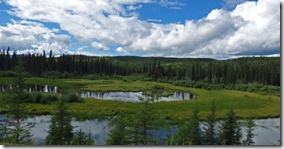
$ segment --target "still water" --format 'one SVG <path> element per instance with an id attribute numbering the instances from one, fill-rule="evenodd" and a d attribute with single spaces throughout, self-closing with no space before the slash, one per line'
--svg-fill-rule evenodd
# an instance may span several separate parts
<path id="1" fill-rule="evenodd" d="M 255 135 L 253 139 L 255 143 L 255 145 L 280 145 L 280 118 L 272 118 L 270 119 L 266 119 L 254 120 L 257 126 L 254 131 Z M 97 119 L 81 121 L 76 121 L 74 118 L 72 121 L 72 126 L 75 126 L 75 131 L 81 129 L 82 129 L 83 132 L 87 133 L 91 132 L 95 141 L 96 146 L 97 145 L 105 145 L 105 140 L 107 139 L 109 131 L 113 128 L 109 125 L 109 120 L 97 120 Z M 47 136 L 47 131 L 50 124 L 50 116 L 35 116 L 37 117 L 29 118 L 28 121 L 32 122 L 36 122 L 35 127 L 31 129 L 31 133 L 33 134 L 33 140 L 34 138 L 36 144 L 39 145 L 43 144 L 46 136 Z M 167 132 L 167 130 L 163 129 L 161 129 L 158 133 L 159 137 L 162 138 L 166 138 Z M 177 126 L 174 126 L 171 131 L 171 132 L 175 132 L 177 130 Z M 203 124 L 204 123 L 200 123 L 200 127 L 202 128 Z M 217 126 L 221 124 L 221 122 L 218 122 Z"/>
<path id="2" fill-rule="evenodd" d="M 143 91 L 145 92 L 86 92 L 76 93 L 79 95 L 84 98 L 94 98 L 102 100 L 113 100 L 117 101 L 134 102 L 140 102 L 139 97 L 145 97 L 145 94 L 151 94 L 154 98 L 154 102 L 163 101 L 172 101 L 191 100 L 196 99 L 196 95 L 186 92 L 175 92 L 171 95 L 167 96 L 158 96 L 158 93 L 147 91 Z M 59 93 L 60 89 L 57 87 L 53 87 L 46 85 L 40 85 L 34 84 L 36 85 L 31 85 L 27 87 L 26 92 L 38 92 Z M 0 92 L 5 92 L 12 89 L 12 85 L 1 85 L 0 88 Z"/>
<path id="3" fill-rule="evenodd" d="M 86 97 L 99 99 L 104 100 L 114 100 L 118 101 L 135 102 L 140 102 L 139 97 L 144 97 L 145 92 L 84 92 L 80 94 L 82 98 L 83 97 Z M 189 93 L 181 92 L 174 92 L 172 95 L 168 96 L 159 96 L 156 94 L 154 94 L 154 101 L 176 101 L 187 100 L 191 100 L 196 98 L 195 95 Z"/>
<path id="4" fill-rule="evenodd" d="M 29 85 L 25 91 L 28 92 L 42 92 L 57 93 L 59 92 L 59 88 L 57 87 L 53 87 L 46 85 L 40 85 L 34 84 L 36 85 Z M 4 92 L 12 90 L 12 86 L 10 85 L 0 85 L 0 92 Z"/>
<path id="5" fill-rule="evenodd" d="M 99 120 L 95 119 L 93 120 L 77 121 L 73 119 L 71 123 L 75 128 L 74 127 L 74 132 L 79 131 L 80 129 L 84 132 L 88 134 L 90 131 L 95 141 L 95 144 L 98 145 L 104 145 L 110 129 L 109 122 L 108 120 Z M 41 145 L 43 144 L 48 133 L 47 132 L 48 128 L 49 128 L 51 116 L 37 116 L 36 117 L 30 118 L 27 120 L 30 122 L 34 122 L 36 123 L 34 127 L 31 130 L 32 135 L 33 133 L 33 137 L 32 137 L 35 141 L 36 146 L 37 145 Z"/>

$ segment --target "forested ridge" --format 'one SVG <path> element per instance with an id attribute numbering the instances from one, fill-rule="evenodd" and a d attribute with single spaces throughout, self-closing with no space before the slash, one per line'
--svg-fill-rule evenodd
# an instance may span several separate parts
<path id="1" fill-rule="evenodd" d="M 45 52 L 38 54 L 17 55 L 15 50 L 11 55 L 9 47 L 7 50 L 2 50 L 0 53 L 0 74 L 2 77 L 7 76 L 13 76 L 13 71 L 20 60 L 24 63 L 24 68 L 28 75 L 39 77 L 47 77 L 50 75 L 62 74 L 64 73 L 66 77 L 81 77 L 94 74 L 108 76 L 118 76 L 143 75 L 155 81 L 180 80 L 202 81 L 211 84 L 224 84 L 247 83 L 254 83 L 268 85 L 280 86 L 280 57 L 248 57 L 224 60 L 218 60 L 203 58 L 174 58 L 152 57 L 121 56 L 109 57 L 99 57 L 80 55 L 66 55 L 64 54 L 58 57 L 54 57 L 51 50 L 47 56 Z"/>

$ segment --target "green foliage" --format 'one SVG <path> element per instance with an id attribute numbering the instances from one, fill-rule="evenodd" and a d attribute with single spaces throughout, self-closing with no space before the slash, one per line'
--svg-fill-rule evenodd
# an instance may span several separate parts
<path id="1" fill-rule="evenodd" d="M 192 114 L 189 120 L 190 121 L 187 121 L 182 125 L 178 128 L 178 130 L 174 136 L 174 143 L 172 144 L 179 145 L 201 145 L 202 141 L 201 132 L 201 130 L 199 126 L 199 121 L 198 112 L 199 112 L 197 108 L 195 107 L 192 112 Z"/>
<path id="2" fill-rule="evenodd" d="M 215 102 L 213 99 L 211 105 L 210 109 L 211 113 L 208 115 L 205 123 L 205 127 L 203 128 L 205 132 L 205 138 L 204 140 L 205 144 L 213 145 L 217 143 L 216 132 L 215 128 L 216 120 L 216 111 Z"/>
<path id="3" fill-rule="evenodd" d="M 130 133 L 129 129 L 126 128 L 129 127 L 129 122 L 125 114 L 124 113 L 120 113 L 120 114 L 113 118 L 111 122 L 111 124 L 113 127 L 111 131 L 109 133 L 107 141 L 106 139 L 106 144 L 109 145 L 125 145 L 130 144 Z"/>
<path id="4" fill-rule="evenodd" d="M 74 93 L 69 93 L 68 95 L 67 93 L 66 100 L 68 102 L 83 102 L 84 100 L 80 97 Z"/>
<path id="5" fill-rule="evenodd" d="M 71 119 L 70 114 L 67 110 L 67 107 L 64 100 L 60 100 L 58 105 L 56 113 L 52 116 L 51 120 L 51 124 L 49 126 L 48 134 L 46 138 L 45 144 L 50 145 L 67 145 L 71 142 L 73 135 L 72 130 L 73 132 L 73 127 L 71 124 Z"/>
<path id="6" fill-rule="evenodd" d="M 75 133 L 74 134 L 73 139 L 72 137 L 71 145 L 94 145 L 95 142 L 94 141 L 91 133 L 87 134 L 85 134 L 81 129 Z"/>
<path id="7" fill-rule="evenodd" d="M 53 79 L 61 79 L 66 78 L 64 79 L 69 78 L 75 78 L 75 76 L 71 73 L 66 73 L 68 72 L 61 73 L 57 71 L 48 71 L 46 72 L 42 74 L 41 73 L 41 77 Z"/>
<path id="8" fill-rule="evenodd" d="M 189 88 L 177 86 L 165 83 L 142 81 L 136 81 L 124 82 L 121 80 L 94 80 L 72 79 L 54 79 L 32 78 L 27 78 L 25 84 L 29 85 L 34 84 L 53 86 L 57 86 L 61 88 L 76 88 L 72 91 L 68 91 L 65 95 L 69 92 L 75 92 L 74 90 L 76 89 L 92 91 L 127 91 L 134 92 L 147 90 L 151 90 L 155 85 L 162 86 L 165 91 L 161 95 L 173 93 L 174 91 L 189 92 L 197 96 L 196 100 L 185 101 L 179 102 L 181 101 L 162 102 L 154 103 L 153 106 L 158 109 L 163 117 L 167 117 L 176 123 L 183 121 L 189 116 L 192 109 L 196 106 L 201 105 L 206 105 L 204 106 L 199 106 L 199 116 L 201 120 L 205 120 L 210 110 L 210 102 L 214 99 L 218 109 L 216 113 L 216 119 L 222 119 L 224 116 L 229 106 L 233 106 L 235 111 L 241 119 L 257 118 L 280 117 L 280 103 L 279 96 L 269 95 L 263 95 L 263 94 L 232 90 L 216 90 L 214 89 L 210 90 L 195 88 Z M 137 103 L 122 102 L 107 100 L 99 100 L 92 98 L 84 98 L 84 103 L 68 103 L 69 109 L 74 115 L 77 118 L 83 119 L 98 118 L 105 118 L 108 116 L 114 116 L 120 111 L 124 111 L 132 114 L 137 108 Z M 50 101 L 49 104 L 27 104 L 33 106 L 32 114 L 52 114 L 55 110 L 55 104 Z M 13 78 L 0 78 L 0 82 L 3 84 L 7 84 L 6 80 L 10 81 Z M 0 93 L 1 98 L 8 95 L 5 93 Z M 53 95 L 52 93 L 42 93 L 42 96 L 50 94 Z M 0 108 L 1 113 L 7 112 Z M 37 93 L 32 93 L 33 96 Z"/>
<path id="9" fill-rule="evenodd" d="M 34 102 L 37 103 L 41 103 L 42 98 L 42 94 L 40 93 L 34 93 Z"/>
<path id="10" fill-rule="evenodd" d="M 155 134 L 157 130 L 165 125 L 165 121 L 161 116 L 160 112 L 149 102 L 152 102 L 154 97 L 152 96 L 146 96 L 145 98 L 139 97 L 142 102 L 142 104 L 134 115 L 135 119 L 132 123 L 132 127 L 131 129 L 133 138 L 135 138 L 136 139 L 132 140 L 135 144 L 149 145 L 158 143 L 158 139 L 156 138 L 156 134 Z"/>
<path id="11" fill-rule="evenodd" d="M 17 76 L 16 72 L 9 70 L 7 71 L 0 71 L 0 77 L 16 77 Z"/>
<path id="12" fill-rule="evenodd" d="M 246 123 L 246 131 L 245 129 L 246 133 L 246 138 L 243 142 L 244 145 L 252 145 L 254 144 L 253 137 L 255 136 L 254 132 L 253 134 L 254 128 L 256 125 L 253 120 L 248 120 Z"/>
<path id="13" fill-rule="evenodd" d="M 211 89 L 211 86 L 205 84 L 240 84 L 254 83 L 268 85 L 280 86 L 280 57 L 256 57 L 221 60 L 217 60 L 201 58 L 196 59 L 188 58 L 174 58 L 152 57 L 96 57 L 80 55 L 63 55 L 55 58 L 51 55 L 47 58 L 44 51 L 43 54 L 37 54 L 19 55 L 14 52 L 12 56 L 8 53 L 9 49 L 6 51 L 0 52 L 0 75 L 7 77 L 16 75 L 10 72 L 5 74 L 4 72 L 15 70 L 20 58 L 24 63 L 23 68 L 27 75 L 31 74 L 38 77 L 57 78 L 78 78 L 97 79 L 96 75 L 101 79 L 109 79 L 114 78 L 117 76 L 134 76 L 135 79 L 154 81 L 165 81 L 172 80 L 176 81 L 183 80 L 191 80 L 196 82 L 193 87 L 201 87 Z M 132 77 L 128 78 L 122 78 L 129 82 Z M 141 77 L 135 77 L 138 73 Z M 248 90 L 254 90 L 254 88 L 248 88 Z"/>
<path id="14" fill-rule="evenodd" d="M 31 139 L 32 135 L 29 131 L 34 125 L 34 123 L 28 123 L 26 120 L 29 111 L 31 107 L 28 106 L 24 104 L 27 100 L 28 100 L 24 93 L 24 83 L 23 85 L 24 79 L 20 76 L 16 78 L 15 78 L 13 83 L 12 89 L 9 93 L 10 96 L 6 96 L 6 98 L 2 98 L 0 99 L 1 105 L 0 103 L 1 108 L 2 108 L 7 111 L 7 113 L 4 117 L 0 124 L 0 132 L 2 133 L 0 137 L 3 142 L 3 144 L 8 145 L 30 145 L 33 143 Z"/>
<path id="15" fill-rule="evenodd" d="M 230 108 L 227 113 L 224 121 L 220 128 L 219 139 L 219 144 L 224 145 L 235 145 L 240 144 L 240 140 L 241 136 L 240 126 L 237 121 L 237 117 L 236 117 L 235 113 L 232 108 Z"/>
<path id="16" fill-rule="evenodd" d="M 172 141 L 173 143 L 169 145 L 191 145 L 191 138 L 190 134 L 191 132 L 190 133 L 191 126 L 189 122 L 188 121 L 184 123 L 185 124 L 180 125 L 177 131 L 173 136 L 173 141 Z"/>
<path id="17" fill-rule="evenodd" d="M 29 93 L 31 94 L 33 99 L 32 102 L 37 103 L 43 104 L 47 104 L 53 102 L 58 101 L 58 95 L 50 93 L 42 93 L 36 92 L 34 93 Z"/>
<path id="18" fill-rule="evenodd" d="M 201 130 L 199 126 L 199 121 L 198 112 L 199 112 L 197 108 L 194 108 L 192 112 L 192 115 L 190 119 L 190 123 L 191 125 L 190 130 L 190 134 L 189 134 L 191 137 L 191 144 L 194 145 L 200 145 L 202 141 L 201 138 Z"/>
<path id="19" fill-rule="evenodd" d="M 165 120 L 162 118 L 160 113 L 151 103 L 154 99 L 150 96 L 146 96 L 145 98 L 139 97 L 142 102 L 137 110 L 132 115 L 126 116 L 125 113 L 121 113 L 114 118 L 110 123 L 114 126 L 112 130 L 110 131 L 109 136 L 107 140 L 107 144 L 110 145 L 125 145 L 129 144 L 136 145 L 150 145 L 157 144 L 159 141 L 158 135 L 156 134 L 158 130 L 159 129 L 165 126 Z"/>

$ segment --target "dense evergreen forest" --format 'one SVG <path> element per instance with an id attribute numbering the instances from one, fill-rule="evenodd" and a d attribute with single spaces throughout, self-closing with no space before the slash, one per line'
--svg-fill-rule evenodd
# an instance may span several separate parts
<path id="1" fill-rule="evenodd" d="M 267 85 L 280 86 L 280 57 L 248 57 L 224 60 L 219 60 L 200 58 L 174 58 L 152 57 L 119 56 L 113 57 L 98 57 L 79 55 L 63 55 L 58 57 L 54 57 L 51 50 L 47 56 L 44 51 L 40 54 L 36 54 L 18 55 L 16 51 L 10 52 L 9 48 L 5 50 L 0 51 L 0 76 L 14 76 L 13 71 L 18 61 L 22 61 L 24 64 L 24 68 L 28 76 L 44 77 L 57 76 L 61 76 L 65 78 L 72 77 L 84 77 L 92 75 L 111 76 L 119 76 L 142 75 L 146 77 L 150 80 L 157 81 L 180 80 L 200 81 L 205 82 L 208 84 L 222 84 L 253 83 Z"/>

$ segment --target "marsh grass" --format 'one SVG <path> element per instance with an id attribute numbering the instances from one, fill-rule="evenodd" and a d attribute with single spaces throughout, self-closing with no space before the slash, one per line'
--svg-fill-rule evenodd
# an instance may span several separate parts
<path id="1" fill-rule="evenodd" d="M 213 99 L 215 102 L 217 111 L 216 115 L 219 120 L 226 115 L 228 108 L 232 107 L 239 118 L 245 119 L 252 118 L 257 118 L 280 117 L 280 96 L 264 95 L 256 93 L 231 90 L 210 90 L 195 88 L 190 88 L 175 86 L 170 84 L 146 81 L 136 81 L 114 80 L 96 80 L 74 79 L 59 79 L 27 78 L 25 84 L 36 84 L 54 86 L 69 88 L 77 88 L 81 90 L 88 91 L 126 91 L 131 92 L 156 89 L 159 90 L 163 90 L 162 95 L 171 95 L 174 91 L 189 92 L 197 95 L 197 99 L 188 101 L 175 101 L 152 103 L 161 112 L 163 117 L 175 121 L 184 121 L 190 117 L 192 109 L 196 107 L 200 110 L 199 115 L 202 121 L 204 120 L 210 111 L 210 104 Z M 138 108 L 141 103 L 133 103 L 120 101 L 104 100 L 100 100 L 92 98 L 86 98 L 84 103 L 69 103 L 67 104 L 71 113 L 76 117 L 80 119 L 105 118 L 109 116 L 113 116 L 120 112 L 134 113 Z M 56 102 L 44 105 L 42 104 L 28 103 L 33 107 L 30 114 L 52 114 L 55 109 Z M 4 80 L 0 79 L 0 84 Z"/>

